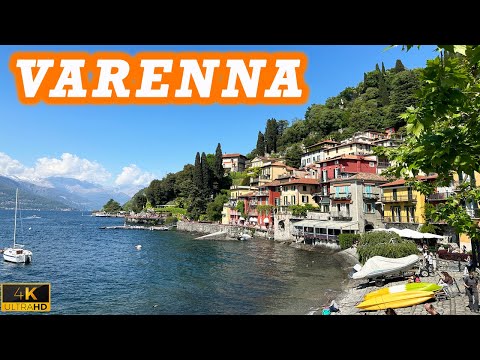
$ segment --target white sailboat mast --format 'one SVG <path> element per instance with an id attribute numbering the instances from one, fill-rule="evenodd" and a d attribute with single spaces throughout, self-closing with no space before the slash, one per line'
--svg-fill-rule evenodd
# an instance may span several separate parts
<path id="1" fill-rule="evenodd" d="M 16 227 L 17 215 L 18 197 L 18 187 L 16 190 L 16 198 L 15 209 L 14 222 L 14 226 L 13 243 L 13 248 L 15 248 L 16 234 Z"/>

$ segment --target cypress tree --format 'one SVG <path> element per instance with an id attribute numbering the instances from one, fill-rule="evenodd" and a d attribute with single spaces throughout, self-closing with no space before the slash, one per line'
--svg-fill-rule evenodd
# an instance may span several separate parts
<path id="1" fill-rule="evenodd" d="M 206 197 L 210 195 L 211 181 L 210 173 L 205 152 L 202 152 L 201 157 L 201 162 L 202 182 L 202 188 Z"/>
<path id="2" fill-rule="evenodd" d="M 203 187 L 203 175 L 202 171 L 200 154 L 198 151 L 196 154 L 195 160 L 193 177 L 193 181 L 195 185 L 198 189 L 202 189 Z"/>
<path id="3" fill-rule="evenodd" d="M 395 64 L 394 71 L 396 73 L 406 70 L 405 66 L 403 64 L 400 59 L 397 59 Z"/>
<path id="4" fill-rule="evenodd" d="M 265 138 L 262 132 L 260 130 L 258 133 L 256 148 L 256 155 L 259 156 L 264 156 L 265 154 Z"/>
<path id="5" fill-rule="evenodd" d="M 378 74 L 378 82 L 379 96 L 378 94 L 380 105 L 384 106 L 388 105 L 389 101 L 389 93 L 387 87 L 386 80 L 385 82 L 384 72 L 380 72 Z M 382 70 L 384 71 L 384 67 L 382 62 Z"/>
<path id="6" fill-rule="evenodd" d="M 220 182 L 224 175 L 224 169 L 222 163 L 222 152 L 221 145 L 222 144 L 218 143 L 215 154 L 215 158 L 214 175 L 217 181 Z"/>
<path id="7" fill-rule="evenodd" d="M 277 146 L 278 128 L 277 124 L 276 119 L 269 119 L 267 121 L 264 138 L 265 138 L 265 152 L 270 154 L 277 151 Z"/>

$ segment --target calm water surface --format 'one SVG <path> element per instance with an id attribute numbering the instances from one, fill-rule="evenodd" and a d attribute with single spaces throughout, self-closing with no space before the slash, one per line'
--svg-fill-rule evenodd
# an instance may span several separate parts
<path id="1" fill-rule="evenodd" d="M 99 229 L 103 226 L 123 225 L 123 218 L 99 218 L 76 212 L 21 211 L 21 219 L 17 218 L 17 241 L 33 252 L 33 262 L 27 265 L 9 263 L 0 258 L 0 281 L 4 283 L 11 282 L 51 282 L 51 314 L 305 314 L 325 303 L 329 297 L 339 293 L 345 274 L 340 265 L 331 255 L 295 249 L 269 240 L 229 241 L 194 240 L 193 234 L 177 231 L 120 230 Z M 0 215 L 0 248 L 11 246 L 13 242 L 13 211 L 1 210 Z M 135 249 L 136 244 L 142 245 L 141 251 Z"/>

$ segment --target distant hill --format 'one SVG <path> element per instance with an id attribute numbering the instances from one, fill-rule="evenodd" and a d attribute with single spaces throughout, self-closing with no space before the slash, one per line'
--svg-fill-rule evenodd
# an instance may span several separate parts
<path id="1" fill-rule="evenodd" d="M 0 209 L 13 208 L 15 204 L 15 191 L 18 186 L 20 191 L 21 203 L 22 209 L 59 210 L 77 210 L 88 211 L 101 209 L 108 200 L 113 199 L 121 204 L 123 204 L 131 198 L 123 193 L 105 189 L 99 185 L 70 178 L 58 177 L 51 177 L 43 180 L 43 186 L 26 181 L 0 176 Z"/>

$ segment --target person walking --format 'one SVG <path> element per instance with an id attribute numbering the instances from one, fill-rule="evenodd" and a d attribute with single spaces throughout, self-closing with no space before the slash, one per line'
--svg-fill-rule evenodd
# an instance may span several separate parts
<path id="1" fill-rule="evenodd" d="M 464 288 L 465 286 L 467 297 L 468 295 L 469 302 L 468 306 L 472 312 L 478 312 L 479 310 L 478 284 L 478 279 L 475 275 L 474 271 L 470 271 L 468 276 L 464 277 Z"/>

